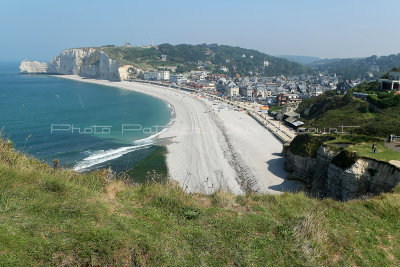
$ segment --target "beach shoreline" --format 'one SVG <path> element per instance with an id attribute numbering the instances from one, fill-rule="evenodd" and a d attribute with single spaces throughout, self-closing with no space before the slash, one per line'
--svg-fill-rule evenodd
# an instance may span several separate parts
<path id="1" fill-rule="evenodd" d="M 252 191 L 272 194 L 287 191 L 296 191 L 297 183 L 286 180 L 286 173 L 283 169 L 282 144 L 267 130 L 260 125 L 250 116 L 229 107 L 220 108 L 223 104 L 218 102 L 199 97 L 192 93 L 166 87 L 135 82 L 111 82 L 107 80 L 88 79 L 75 75 L 57 75 L 56 77 L 131 90 L 158 98 L 165 102 L 172 107 L 173 113 L 168 129 L 157 135 L 156 143 L 167 147 L 167 162 L 168 170 L 171 179 L 177 181 L 186 192 L 211 194 L 219 190 L 232 192 L 237 195 Z"/>

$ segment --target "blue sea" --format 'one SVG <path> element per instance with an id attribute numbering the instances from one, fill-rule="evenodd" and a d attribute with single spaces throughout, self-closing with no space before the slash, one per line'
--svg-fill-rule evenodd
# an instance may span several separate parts
<path id="1" fill-rule="evenodd" d="M 143 94 L 117 88 L 73 81 L 48 75 L 21 75 L 18 68 L 19 62 L 0 62 L 0 130 L 3 138 L 7 138 L 13 141 L 15 148 L 51 164 L 54 159 L 59 159 L 62 166 L 73 168 L 78 171 L 83 171 L 110 166 L 114 171 L 119 172 L 128 169 L 136 162 L 143 159 L 154 149 L 153 138 L 162 131 L 166 130 L 172 115 L 171 107 L 166 103 L 156 98 Z"/>

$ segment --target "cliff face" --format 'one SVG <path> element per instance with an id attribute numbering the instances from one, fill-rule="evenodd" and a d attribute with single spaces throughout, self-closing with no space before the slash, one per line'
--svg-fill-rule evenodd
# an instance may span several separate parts
<path id="1" fill-rule="evenodd" d="M 111 80 L 113 81 L 120 80 L 119 68 L 119 64 L 116 60 L 112 59 L 105 53 L 95 48 L 80 48 L 78 49 L 67 49 L 62 51 L 59 56 L 55 57 L 48 63 L 33 61 L 33 62 L 26 60 L 21 63 L 20 68 L 21 73 L 40 74 L 54 74 L 77 75 L 84 77 Z"/>
<path id="2" fill-rule="evenodd" d="M 400 183 L 400 169 L 388 163 L 366 158 L 359 158 L 348 168 L 344 169 L 335 165 L 332 161 L 339 153 L 328 148 L 323 145 L 319 147 L 316 157 L 299 156 L 292 153 L 289 147 L 284 147 L 284 154 L 286 159 L 285 166 L 286 170 L 290 173 L 289 178 L 303 181 L 307 186 L 313 196 L 326 197 L 344 201 L 367 195 L 374 195 L 391 191 L 396 185 Z"/>

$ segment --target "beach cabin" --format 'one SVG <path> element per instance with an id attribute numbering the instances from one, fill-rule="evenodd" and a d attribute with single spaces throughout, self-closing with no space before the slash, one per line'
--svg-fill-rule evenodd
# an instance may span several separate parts
<path id="1" fill-rule="evenodd" d="M 284 122 L 290 127 L 294 129 L 298 129 L 300 127 L 304 125 L 304 123 L 300 121 L 300 114 L 297 113 L 292 111 L 291 111 L 284 113 L 283 118 Z"/>

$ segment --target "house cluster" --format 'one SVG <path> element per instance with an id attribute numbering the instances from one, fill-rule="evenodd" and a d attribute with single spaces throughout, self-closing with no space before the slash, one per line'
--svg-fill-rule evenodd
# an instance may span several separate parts
<path id="1" fill-rule="evenodd" d="M 305 98 L 317 96 L 328 90 L 333 90 L 337 89 L 338 79 L 335 75 L 330 75 L 326 73 L 319 73 L 316 75 L 306 75 L 288 76 L 282 75 L 274 77 L 261 77 L 257 76 L 239 77 L 229 77 L 225 72 L 212 74 L 204 70 L 193 70 L 189 73 L 185 74 L 179 74 L 175 73 L 176 69 L 172 69 L 164 67 L 157 71 L 152 70 L 143 72 L 143 79 L 147 80 L 167 82 L 178 85 L 184 85 L 221 96 L 252 101 L 263 101 L 267 104 L 285 105 L 289 103 L 296 103 L 301 102 Z M 357 84 L 353 81 L 352 85 Z"/>
<path id="2" fill-rule="evenodd" d="M 250 76 L 242 77 L 239 76 L 231 77 L 223 70 L 219 73 L 211 73 L 203 69 L 193 70 L 190 72 L 183 74 L 176 73 L 176 67 L 163 67 L 157 71 L 152 70 L 143 72 L 143 79 L 163 82 L 178 85 L 183 85 L 203 91 L 224 97 L 258 102 L 269 105 L 274 105 L 283 106 L 289 104 L 296 104 L 307 98 L 319 96 L 327 91 L 336 90 L 338 94 L 345 94 L 352 88 L 365 80 L 359 79 L 339 82 L 337 75 L 324 72 L 311 75 L 307 74 L 292 76 L 281 75 L 273 77 Z M 379 85 L 382 90 L 400 88 L 400 72 L 390 72 L 388 79 L 379 79 Z M 366 95 L 360 93 L 354 96 L 361 98 L 366 98 Z"/>
<path id="3" fill-rule="evenodd" d="M 270 104 L 284 105 L 290 103 L 297 103 L 302 101 L 302 99 L 317 96 L 326 91 L 335 89 L 338 82 L 336 75 L 319 74 L 314 76 L 310 75 L 286 76 L 282 75 L 275 77 L 261 77 L 255 76 L 230 78 L 225 76 L 219 77 L 215 80 L 216 86 L 216 93 L 229 97 L 239 97 L 243 99 L 254 101 L 266 101 Z"/>

